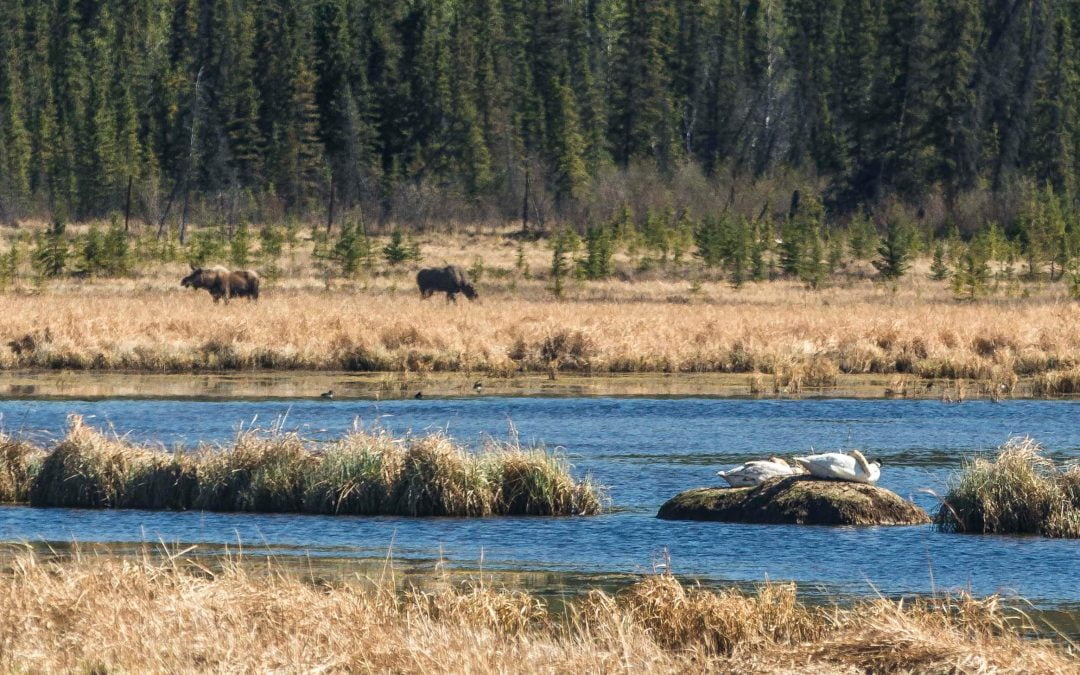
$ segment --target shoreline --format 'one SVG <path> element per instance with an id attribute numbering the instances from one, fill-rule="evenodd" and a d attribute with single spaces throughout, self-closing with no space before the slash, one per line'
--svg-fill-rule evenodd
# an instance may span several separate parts
<path id="1" fill-rule="evenodd" d="M 609 592 L 623 590 L 653 573 L 646 570 L 561 569 L 494 564 L 486 560 L 469 561 L 440 558 L 435 550 L 429 555 L 392 551 L 348 554 L 344 550 L 312 549 L 301 546 L 234 543 L 137 541 L 35 540 L 22 542 L 0 541 L 0 569 L 27 552 L 37 556 L 42 562 L 64 564 L 91 557 L 112 560 L 167 560 L 178 557 L 197 562 L 201 569 L 219 570 L 226 565 L 246 563 L 252 572 L 265 571 L 268 566 L 329 583 L 356 582 L 369 585 L 392 576 L 399 587 L 413 585 L 420 588 L 433 582 L 460 582 L 479 581 L 502 588 L 527 592 L 552 602 L 567 597 L 580 597 L 597 588 Z M 795 585 L 803 603 L 818 606 L 848 606 L 871 597 L 881 597 L 895 601 L 914 598 L 932 599 L 942 590 L 883 593 L 870 583 L 862 593 L 820 581 L 784 578 L 736 579 L 692 573 L 673 573 L 675 580 L 714 591 L 733 589 L 749 593 L 765 582 Z M 1047 617 L 1066 617 L 1076 624 L 1068 629 L 1058 626 L 1071 638 L 1080 638 L 1080 603 L 1063 599 L 1032 598 L 1004 595 L 1002 603 Z M 33 508 L 23 504 L 0 504 L 0 508 Z M 318 514 L 289 514 L 312 517 Z"/>
<path id="2" fill-rule="evenodd" d="M 87 663 L 109 670 L 145 669 L 149 658 L 162 670 L 276 670 L 286 664 L 306 670 L 332 664 L 347 671 L 508 671 L 538 667 L 552 671 L 744 672 L 749 662 L 756 672 L 789 672 L 794 663 L 823 672 L 971 669 L 1014 672 L 1018 663 L 1038 672 L 1070 672 L 1078 666 L 1069 638 L 1050 627 L 1051 639 L 1043 639 L 1032 615 L 1006 607 L 997 596 L 981 599 L 962 594 L 904 601 L 868 597 L 847 607 L 807 605 L 791 584 L 764 582 L 751 591 L 702 589 L 665 574 L 639 575 L 637 582 L 617 592 L 593 591 L 553 609 L 536 595 L 479 581 L 397 589 L 394 576 L 378 578 L 372 588 L 356 582 L 333 583 L 268 564 L 259 572 L 233 559 L 214 571 L 188 559 L 181 550 L 165 559 L 113 560 L 90 556 L 70 562 L 47 561 L 32 553 L 21 554 L 0 570 L 11 621 L 1 637 L 8 647 L 0 665 L 9 670 L 84 670 Z M 102 638 L 120 624 L 132 639 L 119 644 Z"/>
<path id="3" fill-rule="evenodd" d="M 93 400 L 110 399 L 275 400 L 320 399 L 320 393 L 333 389 L 335 401 L 412 399 L 419 390 L 425 398 L 535 397 L 648 397 L 786 400 L 855 399 L 942 401 L 956 404 L 965 400 L 1080 400 L 1080 394 L 1036 395 L 1038 376 L 1020 378 L 1009 393 L 999 393 L 982 380 L 923 379 L 914 376 L 866 375 L 838 375 L 833 386 L 803 387 L 794 392 L 775 385 L 774 375 L 763 373 L 671 373 L 595 374 L 561 373 L 555 378 L 537 373 L 501 377 L 478 373 L 428 373 L 265 370 L 162 374 L 139 371 L 33 370 L 0 371 L 0 400 Z M 478 381 L 483 386 L 479 393 L 473 387 Z"/>

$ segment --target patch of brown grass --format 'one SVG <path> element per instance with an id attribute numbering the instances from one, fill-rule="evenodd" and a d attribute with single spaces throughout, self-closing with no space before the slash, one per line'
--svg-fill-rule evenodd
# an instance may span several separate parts
<path id="1" fill-rule="evenodd" d="M 1054 537 L 1080 538 L 1080 466 L 1059 467 L 1042 453 L 1042 447 L 1029 438 L 1016 438 L 1003 445 L 994 458 L 978 457 L 966 460 L 960 472 L 953 480 L 936 518 L 937 525 L 943 530 L 968 533 L 1033 534 Z"/>
<path id="2" fill-rule="evenodd" d="M 33 479 L 45 457 L 46 453 L 29 442 L 13 438 L 5 434 L 0 434 L 0 503 L 9 502 L 24 502 L 28 500 L 29 492 Z"/>
<path id="3" fill-rule="evenodd" d="M 393 585 L 319 582 L 271 568 L 226 562 L 219 571 L 172 556 L 164 560 L 80 558 L 69 562 L 47 562 L 31 554 L 20 554 L 0 573 L 0 669 L 7 671 L 228 671 L 232 672 L 301 671 L 434 673 L 483 672 L 830 672 L 1069 673 L 1080 667 L 1077 657 L 1060 644 L 1027 639 L 995 598 L 897 602 L 878 598 L 848 607 L 810 607 L 799 602 L 792 586 L 771 584 L 750 593 L 689 588 L 669 577 L 648 578 L 616 596 L 596 591 L 558 615 L 529 593 L 495 589 L 479 584 L 428 591 L 395 591 Z"/>
<path id="4" fill-rule="evenodd" d="M 860 275 L 837 277 L 829 287 L 814 292 L 791 280 L 748 283 L 734 290 L 720 271 L 685 263 L 642 274 L 634 272 L 638 261 L 621 250 L 616 257 L 617 277 L 600 281 L 568 280 L 564 299 L 555 299 L 549 291 L 551 253 L 545 241 L 521 243 L 525 265 L 517 266 L 518 242 L 498 233 L 461 232 L 421 234 L 423 261 L 379 269 L 357 279 L 342 279 L 320 268 L 306 236 L 276 264 L 280 274 L 268 280 L 259 303 L 240 301 L 215 306 L 205 292 L 179 288 L 186 263 L 141 261 L 136 279 L 53 280 L 37 286 L 27 276 L 0 295 L 0 369 L 73 369 L 184 372 L 203 370 L 348 370 L 422 373 L 482 371 L 498 377 L 518 373 L 762 373 L 773 377 L 772 388 L 790 392 L 831 386 L 839 376 L 880 374 L 1006 382 L 1013 377 L 1045 376 L 1034 387 L 1051 395 L 1079 392 L 1080 333 L 1060 328 L 1080 323 L 1080 305 L 1068 299 L 1063 283 L 1029 287 L 1022 296 L 999 295 L 976 303 L 956 303 L 948 284 L 928 280 L 925 260 L 896 285 L 882 285 Z M 465 265 L 483 261 L 479 303 L 420 300 L 414 278 L 417 267 L 453 263 Z"/>
<path id="5" fill-rule="evenodd" d="M 565 458 L 538 447 L 526 448 L 515 442 L 492 442 L 476 453 L 439 434 L 397 440 L 384 433 L 353 432 L 328 446 L 312 447 L 296 434 L 250 431 L 240 434 L 231 446 L 203 446 L 193 453 L 142 447 L 91 428 L 78 416 L 71 416 L 68 434 L 48 452 L 0 438 L 0 499 L 10 494 L 6 501 L 27 500 L 34 506 L 272 512 L 303 512 L 364 515 L 445 516 L 538 515 L 595 515 L 603 509 L 603 489 L 588 478 L 576 481 Z"/>

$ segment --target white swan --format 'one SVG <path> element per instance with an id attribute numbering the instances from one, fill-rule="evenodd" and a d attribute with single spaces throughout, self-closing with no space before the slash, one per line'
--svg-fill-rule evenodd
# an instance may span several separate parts
<path id="1" fill-rule="evenodd" d="M 853 450 L 848 454 L 837 452 L 817 454 L 804 457 L 795 457 L 794 461 L 805 469 L 813 476 L 826 479 L 850 481 L 871 484 L 877 482 L 880 476 L 880 462 L 869 463 L 859 450 Z"/>
<path id="2" fill-rule="evenodd" d="M 782 459 L 777 457 L 771 457 L 767 460 L 753 460 L 731 469 L 717 472 L 731 487 L 755 487 L 772 478 L 795 475 L 801 472 L 798 468 L 790 465 Z"/>

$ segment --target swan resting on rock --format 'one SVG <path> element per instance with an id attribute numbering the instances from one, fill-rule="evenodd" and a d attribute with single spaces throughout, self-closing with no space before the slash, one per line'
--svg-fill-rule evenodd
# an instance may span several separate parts
<path id="1" fill-rule="evenodd" d="M 869 463 L 862 453 L 857 450 L 853 450 L 847 454 L 839 452 L 816 454 L 804 457 L 795 457 L 794 461 L 803 468 L 811 475 L 819 478 L 857 482 L 871 484 L 876 483 L 880 476 L 880 462 Z"/>
<path id="2" fill-rule="evenodd" d="M 731 487 L 755 487 L 772 478 L 798 475 L 802 471 L 797 467 L 791 466 L 784 460 L 778 457 L 771 457 L 767 460 L 753 460 L 731 469 L 717 472 Z"/>

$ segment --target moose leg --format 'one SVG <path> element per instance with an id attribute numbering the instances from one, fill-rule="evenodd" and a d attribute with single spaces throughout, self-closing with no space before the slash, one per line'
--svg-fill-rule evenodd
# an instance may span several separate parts
<path id="1" fill-rule="evenodd" d="M 451 292 L 447 291 L 446 297 L 447 303 L 452 303 L 456 304 L 456 294 L 455 292 Z"/>

